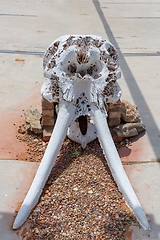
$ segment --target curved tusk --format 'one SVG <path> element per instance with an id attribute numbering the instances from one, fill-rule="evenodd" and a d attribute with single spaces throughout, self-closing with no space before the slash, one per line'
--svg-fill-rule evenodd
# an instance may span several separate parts
<path id="1" fill-rule="evenodd" d="M 139 222 L 145 230 L 148 230 L 149 228 L 148 222 L 144 212 L 140 203 L 135 193 L 125 172 L 119 156 L 111 136 L 106 119 L 105 115 L 93 104 L 91 107 L 94 123 L 97 130 L 98 139 L 99 139 L 102 148 L 108 164 L 109 166 L 115 181 L 116 181 L 118 187 L 125 199 L 128 204 L 133 211 Z"/>
<path id="2" fill-rule="evenodd" d="M 58 116 L 52 135 L 46 150 L 43 158 L 36 174 L 32 184 L 28 192 L 27 196 L 26 196 L 17 216 L 13 225 L 13 229 L 16 229 L 20 227 L 27 219 L 31 211 L 35 206 L 37 203 L 42 192 L 44 186 L 46 182 L 54 164 L 63 142 L 66 135 L 67 129 L 70 124 L 71 124 L 75 114 L 75 110 L 73 105 L 66 102 L 63 102 L 60 104 Z"/>

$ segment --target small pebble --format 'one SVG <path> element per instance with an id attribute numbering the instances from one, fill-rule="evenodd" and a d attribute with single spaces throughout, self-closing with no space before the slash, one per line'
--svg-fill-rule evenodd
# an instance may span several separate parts
<path id="1" fill-rule="evenodd" d="M 125 204 L 125 202 L 117 188 L 109 170 L 97 139 L 90 143 L 82 152 L 80 145 L 66 138 L 58 155 L 54 166 L 50 174 L 48 182 L 45 186 L 38 204 L 30 215 L 29 220 L 31 225 L 30 230 L 32 236 L 29 238 L 33 240 L 44 239 L 53 239 L 57 240 L 62 239 L 89 239 L 87 240 L 95 239 L 108 239 L 119 240 L 124 238 L 124 234 L 133 221 L 138 227 L 138 224 L 133 215 Z M 27 148 L 25 160 L 39 162 L 43 158 L 43 154 L 48 144 L 43 142 L 40 136 L 25 132 L 23 136 L 19 135 L 17 137 L 19 141 L 23 140 Z M 81 153 L 75 158 L 70 158 L 71 153 Z M 21 152 L 16 155 L 17 160 L 22 158 Z M 131 142 L 123 141 L 123 146 Z M 117 149 L 121 144 L 116 144 Z M 22 125 L 19 129 L 24 129 Z"/>

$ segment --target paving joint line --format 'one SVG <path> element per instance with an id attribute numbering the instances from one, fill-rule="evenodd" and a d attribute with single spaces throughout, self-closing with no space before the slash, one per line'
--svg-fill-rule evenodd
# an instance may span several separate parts
<path id="1" fill-rule="evenodd" d="M 160 159 L 156 159 L 158 160 L 147 161 L 143 161 L 133 162 L 122 162 L 122 165 L 131 165 L 142 164 L 155 163 L 160 163 Z"/>

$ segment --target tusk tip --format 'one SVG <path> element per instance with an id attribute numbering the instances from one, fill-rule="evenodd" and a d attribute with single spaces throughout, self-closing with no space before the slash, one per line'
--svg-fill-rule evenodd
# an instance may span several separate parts
<path id="1" fill-rule="evenodd" d="M 135 208 L 133 212 L 134 212 L 136 217 L 137 217 L 137 219 L 140 224 L 144 229 L 145 230 L 149 230 L 149 224 L 146 216 L 144 212 L 142 207 L 140 206 L 139 206 Z"/>
<path id="2" fill-rule="evenodd" d="M 23 205 L 22 205 L 18 213 L 18 215 L 17 215 L 15 220 L 13 224 L 13 229 L 17 229 L 23 225 L 23 223 L 27 220 L 28 216 L 30 213 L 30 208 L 27 207 L 29 206 Z"/>
<path id="3" fill-rule="evenodd" d="M 15 230 L 19 228 L 20 228 L 20 226 L 24 223 L 18 223 L 20 222 L 15 220 L 14 224 L 13 225 L 13 229 Z"/>
<path id="4" fill-rule="evenodd" d="M 146 218 L 143 222 L 143 224 L 141 224 L 144 229 L 145 231 L 146 229 L 146 231 L 150 229 L 149 226 L 149 224 Z"/>
<path id="5" fill-rule="evenodd" d="M 22 217 L 17 215 L 17 216 L 13 224 L 13 229 L 15 229 L 15 230 L 21 227 L 26 220 L 26 218 Z"/>

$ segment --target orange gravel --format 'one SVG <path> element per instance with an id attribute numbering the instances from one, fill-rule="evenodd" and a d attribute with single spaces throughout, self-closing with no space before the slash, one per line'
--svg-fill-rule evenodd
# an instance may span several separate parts
<path id="1" fill-rule="evenodd" d="M 138 226 L 138 223 L 134 215 L 127 206 L 112 177 L 101 148 L 97 139 L 89 144 L 87 146 L 85 150 L 81 149 L 80 145 L 66 138 L 52 170 L 49 178 L 46 184 L 42 195 L 37 205 L 30 215 L 29 219 L 30 225 L 30 231 L 24 234 L 25 239 L 40 240 L 38 239 L 49 240 L 53 239 L 58 240 L 65 239 L 84 240 L 107 239 L 119 240 L 125 239 L 124 235 L 131 223 Z M 43 142 L 41 136 L 19 130 L 17 137 L 20 141 L 26 142 L 27 146 L 27 152 L 25 156 L 26 157 L 20 156 L 16 160 L 35 161 L 41 161 L 48 143 Z M 132 143 L 127 139 L 117 144 L 117 148 L 124 144 L 126 146 Z M 22 125 L 20 129 L 24 129 Z"/>

